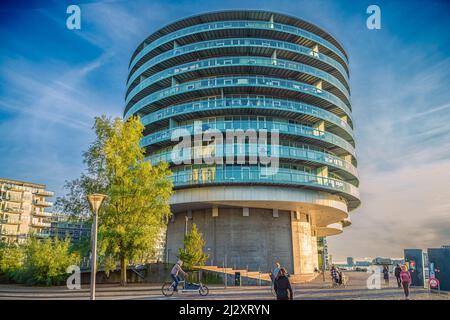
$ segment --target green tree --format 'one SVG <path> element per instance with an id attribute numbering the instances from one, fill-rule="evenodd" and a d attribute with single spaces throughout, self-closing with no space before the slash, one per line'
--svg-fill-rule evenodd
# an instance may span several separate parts
<path id="1" fill-rule="evenodd" d="M 16 271 L 14 277 L 17 282 L 32 285 L 42 284 L 47 285 L 58 285 L 64 283 L 68 276 L 66 272 L 67 267 L 79 264 L 79 254 L 70 251 L 70 239 L 60 240 L 56 239 L 52 241 L 51 239 L 41 240 L 30 238 L 24 248 L 24 260 L 20 270 Z"/>
<path id="2" fill-rule="evenodd" d="M 208 257 L 203 251 L 205 245 L 205 241 L 203 238 L 202 233 L 199 232 L 195 223 L 194 223 L 191 228 L 190 232 L 186 234 L 183 241 L 184 247 L 179 249 L 179 257 L 183 262 L 187 269 L 190 269 L 195 266 L 203 266 L 205 263 Z"/>
<path id="3" fill-rule="evenodd" d="M 108 197 L 99 217 L 99 233 L 100 251 L 104 258 L 104 264 L 107 271 L 115 268 L 115 262 L 120 261 L 121 277 L 121 284 L 125 286 L 127 281 L 126 274 L 127 266 L 130 261 L 140 260 L 153 254 L 159 236 L 168 220 L 170 213 L 169 199 L 172 193 L 172 186 L 171 173 L 166 163 L 161 163 L 153 167 L 150 162 L 144 161 L 145 151 L 139 145 L 140 140 L 143 136 L 144 127 L 138 117 L 131 117 L 125 122 L 116 118 L 108 129 L 109 135 L 104 144 L 105 174 L 109 183 L 106 193 Z"/>
<path id="4" fill-rule="evenodd" d="M 69 191 L 65 196 L 57 199 L 56 206 L 59 211 L 76 217 L 90 216 L 90 210 L 86 195 L 99 192 L 108 195 L 100 211 L 99 218 L 99 259 L 106 272 L 116 269 L 116 262 L 120 261 L 122 273 L 121 278 L 122 284 L 126 285 L 126 267 L 129 261 L 143 260 L 153 255 L 158 236 L 162 230 L 170 214 L 169 199 L 172 193 L 171 173 L 166 163 L 161 163 L 153 167 L 150 162 L 144 160 L 145 150 L 138 145 L 143 135 L 144 128 L 138 117 L 131 117 L 125 122 L 118 118 L 113 120 L 103 116 L 95 119 L 94 127 L 96 139 L 83 154 L 83 161 L 86 166 L 86 171 L 77 179 L 66 182 L 65 188 Z"/>

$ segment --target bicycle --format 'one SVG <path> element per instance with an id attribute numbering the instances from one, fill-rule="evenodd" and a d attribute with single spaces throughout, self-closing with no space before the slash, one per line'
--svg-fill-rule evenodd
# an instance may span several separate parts
<path id="1" fill-rule="evenodd" d="M 341 282 L 338 281 L 334 279 L 332 279 L 331 288 L 342 287 L 340 286 L 345 287 L 349 284 L 349 280 L 347 276 L 346 275 L 342 275 L 342 277 Z"/>
<path id="2" fill-rule="evenodd" d="M 182 293 L 187 292 L 197 292 L 202 296 L 206 296 L 210 293 L 208 287 L 201 283 L 186 283 L 185 279 L 183 279 L 179 281 L 178 287 L 182 286 L 181 290 L 178 291 Z M 171 281 L 173 282 L 165 282 L 162 287 L 161 290 L 163 295 L 167 297 L 172 296 L 174 292 L 175 285 L 176 285 L 175 281 Z"/>

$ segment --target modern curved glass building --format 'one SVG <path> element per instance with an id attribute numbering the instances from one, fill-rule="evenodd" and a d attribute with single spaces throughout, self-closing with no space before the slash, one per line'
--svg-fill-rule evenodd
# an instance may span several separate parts
<path id="1" fill-rule="evenodd" d="M 175 192 L 171 200 L 173 218 L 168 224 L 166 250 L 169 261 L 175 261 L 185 233 L 194 222 L 206 238 L 206 251 L 209 255 L 208 264 L 222 266 L 226 259 L 228 267 L 267 271 L 277 260 L 293 274 L 310 274 L 318 267 L 317 238 L 340 234 L 350 223 L 349 213 L 359 206 L 358 179 L 349 84 L 348 57 L 340 43 L 327 32 L 312 24 L 284 14 L 252 10 L 238 10 L 201 14 L 177 21 L 164 27 L 147 37 L 134 52 L 130 61 L 124 116 L 139 115 L 146 129 L 141 144 L 146 150 L 148 162 L 166 161 L 171 163 Z M 266 151 L 278 158 L 278 171 L 269 175 L 262 164 L 196 161 L 196 157 L 208 148 L 207 143 L 192 146 L 188 151 L 193 160 L 181 164 L 173 162 L 172 151 L 179 141 L 171 141 L 178 128 L 195 136 L 198 124 L 205 130 L 225 131 L 240 129 L 244 131 L 251 129 L 278 132 L 278 146 L 268 144 Z M 225 158 L 231 149 L 240 148 L 248 161 L 251 154 L 252 141 L 248 138 L 231 147 L 226 140 L 214 147 L 223 151 L 220 155 Z"/>

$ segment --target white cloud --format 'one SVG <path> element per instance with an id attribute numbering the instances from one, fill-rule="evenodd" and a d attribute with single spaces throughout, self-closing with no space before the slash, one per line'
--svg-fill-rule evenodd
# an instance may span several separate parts
<path id="1" fill-rule="evenodd" d="M 3 142 L 0 146 L 0 153 L 8 156 L 2 156 L 0 163 L 3 168 L 3 176 L 41 183 L 47 183 L 52 190 L 60 191 L 64 180 L 77 176 L 82 169 L 81 154 L 93 137 L 91 129 L 94 116 L 104 113 L 111 114 L 111 102 L 99 96 L 86 78 L 105 64 L 108 60 L 108 56 L 102 56 L 84 65 L 69 65 L 54 61 L 40 66 L 24 59 L 8 59 L 2 65 L 0 71 L 3 86 L 9 89 L 0 102 L 0 107 L 3 112 L 10 114 L 7 121 L 1 121 L 0 126 Z"/>
<path id="2" fill-rule="evenodd" d="M 447 125 L 450 121 L 450 109 L 449 105 L 450 93 L 446 85 L 450 75 L 450 59 L 431 61 L 426 57 L 415 57 L 412 62 L 405 60 L 403 68 L 405 72 L 391 72 L 403 57 L 403 53 L 396 52 L 398 60 L 386 55 L 384 62 L 369 78 L 361 79 L 361 74 L 357 73 L 353 80 L 355 123 L 357 127 L 357 148 L 361 183 L 362 205 L 352 216 L 353 225 L 345 229 L 343 234 L 329 238 L 330 249 L 340 260 L 347 256 L 402 256 L 404 248 L 420 248 L 437 247 L 450 242 L 450 129 Z M 413 48 L 406 48 L 404 52 L 413 53 Z"/>

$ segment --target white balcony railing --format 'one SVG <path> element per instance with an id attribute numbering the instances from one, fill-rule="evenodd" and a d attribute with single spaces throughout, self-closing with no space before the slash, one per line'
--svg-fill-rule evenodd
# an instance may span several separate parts
<path id="1" fill-rule="evenodd" d="M 52 213 L 47 212 L 43 211 L 41 211 L 35 210 L 37 211 L 33 211 L 32 213 L 34 216 L 47 217 L 52 217 Z"/>
<path id="2" fill-rule="evenodd" d="M 52 202 L 48 202 L 43 200 L 35 200 L 35 205 L 38 206 L 49 207 L 53 206 L 53 203 Z"/>
<path id="3" fill-rule="evenodd" d="M 43 196 L 52 197 L 54 196 L 54 192 L 49 191 L 45 190 L 37 190 L 35 194 L 38 195 Z"/>
<path id="4" fill-rule="evenodd" d="M 32 222 L 32 226 L 37 227 L 50 228 L 51 224 L 51 223 L 40 221 L 36 219 L 33 219 Z"/>

